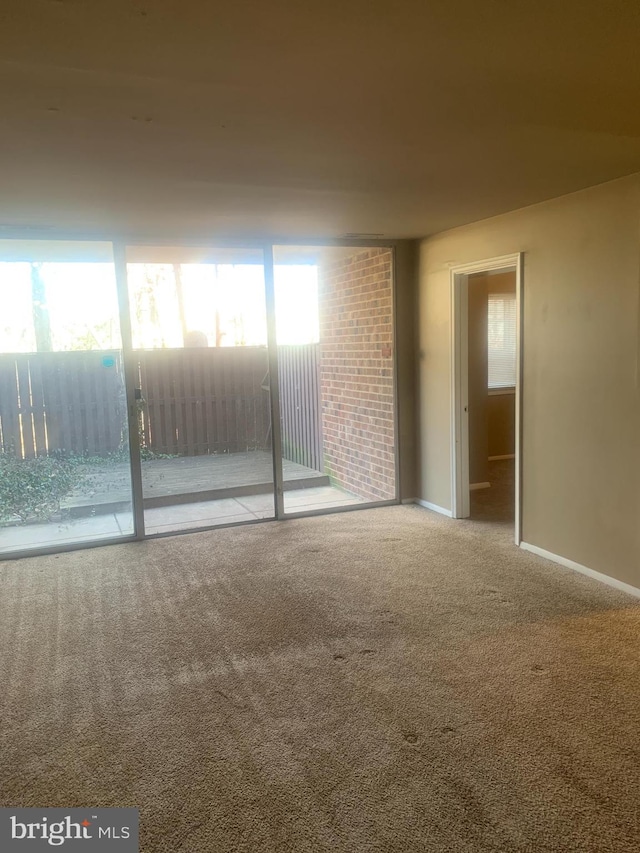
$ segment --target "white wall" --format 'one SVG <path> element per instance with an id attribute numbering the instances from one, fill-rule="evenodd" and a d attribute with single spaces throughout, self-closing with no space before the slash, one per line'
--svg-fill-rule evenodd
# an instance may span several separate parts
<path id="1" fill-rule="evenodd" d="M 451 421 L 451 372 L 450 267 L 521 251 L 525 253 L 524 301 L 523 464 L 523 540 L 640 588 L 640 391 L 639 387 L 640 295 L 640 175 L 636 175 L 428 238 L 421 243 L 419 265 L 420 366 L 419 371 L 420 498 L 445 508 L 451 508 L 450 433 Z"/>

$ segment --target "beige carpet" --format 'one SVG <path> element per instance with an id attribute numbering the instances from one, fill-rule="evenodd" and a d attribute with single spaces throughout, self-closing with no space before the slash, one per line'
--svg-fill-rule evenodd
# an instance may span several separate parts
<path id="1" fill-rule="evenodd" d="M 638 851 L 640 787 L 640 608 L 637 601 L 516 549 L 499 522 L 453 522 L 416 507 L 395 507 L 205 533 L 0 564 L 2 599 L 0 616 L 2 729 L 1 804 L 28 806 L 139 806 L 143 851 L 282 853 L 464 851 Z"/>

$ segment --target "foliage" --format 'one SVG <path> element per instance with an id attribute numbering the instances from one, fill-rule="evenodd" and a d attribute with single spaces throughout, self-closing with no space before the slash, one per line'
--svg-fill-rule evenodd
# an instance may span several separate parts
<path id="1" fill-rule="evenodd" d="M 51 457 L 39 457 L 22 460 L 8 452 L 0 452 L 0 520 L 9 520 L 18 517 L 22 522 L 34 518 L 45 520 L 60 509 L 60 502 L 78 483 L 83 478 L 75 466 L 63 459 Z"/>
<path id="2" fill-rule="evenodd" d="M 119 450 L 102 455 L 93 455 L 64 454 L 54 451 L 51 455 L 62 460 L 75 468 L 79 467 L 86 473 L 85 469 L 92 467 L 102 467 L 121 464 L 130 465 L 130 459 L 128 447 L 124 447 Z M 140 454 L 142 461 L 177 458 L 177 454 L 167 454 L 154 451 L 144 446 L 140 447 Z"/>
<path id="3" fill-rule="evenodd" d="M 21 459 L 12 450 L 0 451 L 0 522 L 11 521 L 46 520 L 59 511 L 61 500 L 82 483 L 85 491 L 100 486 L 100 469 L 110 465 L 129 464 L 129 451 L 123 440 L 123 446 L 116 452 L 100 456 L 71 454 L 64 451 L 52 451 L 48 457 Z M 140 452 L 142 461 L 175 458 L 175 455 L 156 452 L 147 447 L 142 422 L 142 404 L 138 405 L 139 422 Z"/>
<path id="4" fill-rule="evenodd" d="M 146 447 L 141 447 L 140 450 L 141 461 L 148 461 L 160 459 L 171 459 L 178 458 L 179 454 L 170 454 L 154 451 Z"/>
<path id="5" fill-rule="evenodd" d="M 136 401 L 138 431 L 138 435 L 140 451 L 140 456 L 142 461 L 148 461 L 156 459 L 161 459 L 176 458 L 176 454 L 169 454 L 157 452 L 148 447 L 145 428 L 146 408 L 146 402 L 143 398 Z"/>

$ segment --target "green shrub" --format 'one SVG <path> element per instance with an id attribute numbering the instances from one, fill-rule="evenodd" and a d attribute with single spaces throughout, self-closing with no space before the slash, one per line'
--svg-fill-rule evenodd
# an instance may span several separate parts
<path id="1" fill-rule="evenodd" d="M 0 456 L 0 520 L 10 520 L 18 517 L 22 522 L 33 518 L 46 519 L 59 510 L 61 499 L 69 493 L 79 481 L 83 477 L 74 466 L 63 459 L 50 457 L 42 457 L 23 460 L 16 458 L 13 454 L 2 452 Z"/>

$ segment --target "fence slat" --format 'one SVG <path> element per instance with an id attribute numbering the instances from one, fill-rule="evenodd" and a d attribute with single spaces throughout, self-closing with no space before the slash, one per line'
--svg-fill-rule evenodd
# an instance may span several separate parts
<path id="1" fill-rule="evenodd" d="M 284 458 L 288 459 L 319 471 L 323 471 L 323 460 L 318 376 L 319 362 L 319 344 L 301 346 L 283 345 L 278 347 L 278 356 L 281 408 L 282 444 Z"/>
<path id="2" fill-rule="evenodd" d="M 29 358 L 29 365 L 30 381 L 32 404 L 32 410 L 35 438 L 35 449 L 36 455 L 41 456 L 46 455 L 47 451 L 46 432 L 46 424 L 45 401 L 42 374 L 42 361 L 36 360 Z"/>
<path id="3" fill-rule="evenodd" d="M 109 368 L 103 358 L 102 353 L 97 353 L 96 366 L 89 374 L 86 370 L 83 376 L 84 392 L 90 405 L 89 412 L 89 421 L 86 433 L 87 437 L 88 450 L 91 455 L 99 455 L 102 448 L 109 447 L 110 443 L 107 437 L 107 431 L 110 420 L 104 408 L 105 399 L 111 390 L 109 380 Z M 98 382 L 91 382 L 93 372 L 100 378 Z M 90 427 L 93 419 L 97 421 L 97 430 Z M 111 405 L 116 405 L 113 399 Z"/>
<path id="4" fill-rule="evenodd" d="M 29 361 L 21 359 L 17 364 L 17 375 L 20 425 L 22 436 L 23 451 L 25 458 L 31 458 L 35 456 L 35 445 L 31 414 L 30 384 L 29 377 Z"/>
<path id="5" fill-rule="evenodd" d="M 15 357 L 2 355 L 0 359 L 0 424 L 2 431 L 2 449 L 6 452 L 11 452 L 22 456 L 22 442 L 20 430 L 18 394 Z"/>
<path id="6" fill-rule="evenodd" d="M 195 359 L 194 370 L 194 386 L 196 395 L 194 425 L 195 423 L 195 438 L 196 454 L 201 455 L 208 453 L 208 448 L 205 427 L 206 388 L 204 378 L 204 371 L 207 360 L 200 356 Z"/>

